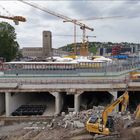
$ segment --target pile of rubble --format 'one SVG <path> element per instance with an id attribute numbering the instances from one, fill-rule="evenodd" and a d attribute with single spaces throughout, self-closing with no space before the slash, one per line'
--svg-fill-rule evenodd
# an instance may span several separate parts
<path id="1" fill-rule="evenodd" d="M 85 124 L 89 117 L 96 114 L 98 115 L 102 114 L 101 113 L 104 109 L 104 107 L 102 106 L 97 106 L 99 107 L 93 106 L 93 109 L 85 110 L 77 113 L 75 112 L 69 112 L 69 114 L 65 115 L 63 119 L 63 123 L 64 121 L 65 123 L 64 127 L 66 128 L 69 127 L 76 128 L 80 128 L 85 127 Z M 63 117 L 63 112 L 62 115 Z"/>
<path id="2" fill-rule="evenodd" d="M 104 109 L 104 106 L 97 106 L 99 107 L 93 106 L 93 108 L 88 110 L 84 110 L 80 112 L 70 112 L 67 114 L 64 113 L 66 112 L 62 112 L 60 117 L 58 117 L 54 118 L 51 122 L 51 127 L 54 128 L 59 126 L 60 127 L 73 129 L 76 128 L 84 128 L 87 120 L 89 119 L 89 117 L 97 115 L 95 116 L 100 117 L 101 117 L 101 115 Z M 122 128 L 124 128 L 124 124 L 128 124 L 126 122 L 130 123 L 131 117 L 129 114 L 121 115 L 123 114 L 112 112 L 114 113 L 108 114 L 112 116 L 114 121 L 115 127 L 114 129 L 118 131 L 119 130 Z"/>
<path id="3" fill-rule="evenodd" d="M 61 118 L 60 116 L 59 120 L 56 118 L 52 120 L 52 124 L 53 128 L 55 126 L 60 126 L 66 128 L 81 128 L 85 127 L 85 124 L 86 122 L 89 118 L 91 116 L 96 114 L 96 115 L 100 116 L 101 112 L 105 109 L 104 108 L 103 106 L 97 106 L 99 107 L 93 106 L 93 109 L 86 110 L 79 112 L 70 112 L 67 114 L 64 113 L 66 112 L 62 112 L 61 114 Z"/>

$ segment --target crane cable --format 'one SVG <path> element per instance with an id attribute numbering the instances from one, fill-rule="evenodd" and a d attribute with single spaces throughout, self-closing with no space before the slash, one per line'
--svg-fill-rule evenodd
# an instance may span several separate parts
<path id="1" fill-rule="evenodd" d="M 12 16 L 10 17 L 15 16 L 13 15 L 5 8 L 1 5 L 0 4 L 1 9 L 7 13 L 5 14 L 8 14 L 8 16 Z M 0 15 L 2 15 L 2 12 L 0 12 Z M 7 15 L 6 15 L 6 16 L 7 16 Z"/>

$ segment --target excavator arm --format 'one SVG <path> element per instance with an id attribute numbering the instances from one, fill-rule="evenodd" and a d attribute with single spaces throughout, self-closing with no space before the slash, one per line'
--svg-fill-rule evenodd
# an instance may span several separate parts
<path id="1" fill-rule="evenodd" d="M 128 104 L 129 98 L 128 92 L 126 90 L 125 93 L 121 96 L 108 106 L 106 107 L 102 113 L 102 118 L 99 118 L 95 116 L 91 116 L 88 120 L 86 124 L 86 128 L 88 132 L 95 134 L 109 135 L 110 133 L 110 129 L 107 127 L 108 115 L 110 113 L 115 109 L 115 107 L 121 103 L 122 105 L 121 111 L 124 112 L 126 109 Z"/>
<path id="2" fill-rule="evenodd" d="M 135 114 L 135 119 L 139 119 L 140 117 L 140 104 L 139 104 L 136 109 Z"/>
<path id="3" fill-rule="evenodd" d="M 107 122 L 108 116 L 108 114 L 112 112 L 115 108 L 115 107 L 121 103 L 122 104 L 121 111 L 122 112 L 126 111 L 127 105 L 128 105 L 129 97 L 128 93 L 126 90 L 125 93 L 113 102 L 113 103 L 106 107 L 102 114 L 102 118 L 103 124 L 105 127 Z"/>

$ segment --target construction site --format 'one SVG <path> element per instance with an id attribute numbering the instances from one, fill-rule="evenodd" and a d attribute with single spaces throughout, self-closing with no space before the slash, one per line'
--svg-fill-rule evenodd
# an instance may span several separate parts
<path id="1" fill-rule="evenodd" d="M 12 61 L 8 62 L 0 61 L 0 140 L 52 140 L 50 139 L 59 140 L 139 140 L 140 126 L 140 70 L 140 56 L 134 54 L 130 56 L 120 55 L 120 48 L 116 47 L 113 48 L 113 57 L 99 56 L 91 56 L 89 52 L 88 43 L 88 37 L 96 37 L 94 36 L 88 36 L 86 32 L 87 30 L 94 31 L 93 27 L 88 26 L 81 20 L 73 19 L 38 5 L 29 1 L 19 0 L 17 2 L 30 6 L 34 9 L 40 10 L 55 17 L 62 19 L 65 22 L 69 22 L 74 25 L 73 46 L 73 52 L 71 53 L 60 51 L 54 53 L 59 53 L 59 57 L 54 55 L 52 47 L 52 36 L 51 31 L 43 31 L 42 35 L 43 37 L 43 48 L 28 48 L 22 49 L 26 59 L 25 58 L 21 61 Z M 14 21 L 16 25 L 21 22 L 28 22 L 28 18 L 21 16 L 9 16 L 0 14 L 0 18 Z M 82 44 L 78 51 L 76 44 L 77 43 L 76 26 L 79 26 L 82 32 Z M 110 17 L 100 17 L 96 19 L 111 19 L 120 17 L 118 16 Z M 32 54 L 40 59 L 28 59 L 32 55 Z M 137 51 L 139 51 L 140 47 L 137 47 Z M 65 56 L 60 54 L 65 53 Z"/>

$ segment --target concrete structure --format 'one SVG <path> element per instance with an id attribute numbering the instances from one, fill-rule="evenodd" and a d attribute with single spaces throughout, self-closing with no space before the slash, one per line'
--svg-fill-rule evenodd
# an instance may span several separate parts
<path id="1" fill-rule="evenodd" d="M 30 48 L 32 47 L 29 47 L 25 48 L 21 49 L 21 50 L 23 57 L 42 57 L 42 48 L 40 47 L 36 47 Z"/>
<path id="2" fill-rule="evenodd" d="M 62 94 L 61 94 L 58 92 L 51 92 L 51 93 L 55 98 L 55 113 L 54 114 L 56 115 L 60 113 L 62 109 L 63 105 L 63 101 Z"/>
<path id="3" fill-rule="evenodd" d="M 117 99 L 117 91 L 125 91 L 127 85 L 128 84 L 128 92 L 129 91 L 136 90 L 140 90 L 140 85 L 137 81 L 137 83 L 129 82 L 130 83 L 125 84 L 126 83 L 112 83 L 90 84 L 86 83 L 80 84 L 71 84 L 63 84 L 56 83 L 48 84 L 34 84 L 28 83 L 28 82 L 24 84 L 25 83 L 19 84 L 15 83 L 5 84 L 0 82 L 0 105 L 1 103 L 0 109 L 0 113 L 4 112 L 5 111 L 6 112 L 6 116 L 10 116 L 12 112 L 16 110 L 18 107 L 22 105 L 36 103 L 32 101 L 34 100 L 32 99 L 37 99 L 35 100 L 39 102 L 38 103 L 42 104 L 42 100 L 47 103 L 50 100 L 46 100 L 49 98 L 50 94 L 54 97 L 54 102 L 55 110 L 52 114 L 52 115 L 56 115 L 60 113 L 61 113 L 64 104 L 64 100 L 63 96 L 65 91 L 66 95 L 66 96 L 70 97 L 66 94 L 70 94 L 74 95 L 74 108 L 75 112 L 79 112 L 80 110 L 81 100 L 82 96 L 80 95 L 87 94 L 83 92 L 86 91 L 92 91 L 90 92 L 97 91 L 95 92 L 102 91 L 108 91 L 109 94 L 110 92 L 110 98 L 114 99 L 113 100 Z M 36 97 L 35 94 L 38 95 L 41 93 L 47 96 L 44 99 L 44 96 L 40 95 L 40 98 Z M 47 108 L 47 110 L 48 112 L 49 108 Z M 119 108 L 115 109 L 118 110 L 118 109 Z M 47 116 L 47 112 L 46 113 Z"/>
<path id="4" fill-rule="evenodd" d="M 48 57 L 52 56 L 52 35 L 50 31 L 43 31 L 43 47 L 42 52 L 43 50 L 42 54 L 43 52 L 43 57 Z"/>
<path id="5" fill-rule="evenodd" d="M 81 96 L 80 95 L 85 91 L 78 91 L 80 92 L 76 92 L 78 93 L 74 95 L 74 106 L 75 112 L 79 112 L 80 110 Z"/>
<path id="6" fill-rule="evenodd" d="M 5 95 L 6 109 L 6 116 L 10 116 L 13 111 L 14 111 L 20 106 L 24 104 L 27 104 L 32 98 L 29 94 L 21 93 L 14 93 L 6 92 Z"/>
<path id="7" fill-rule="evenodd" d="M 3 114 L 5 111 L 5 93 L 1 93 L 0 96 L 0 114 Z"/>
<path id="8" fill-rule="evenodd" d="M 51 112 L 52 115 L 56 115 L 62 112 L 65 106 L 68 111 L 68 107 L 69 108 L 73 107 L 75 112 L 79 112 L 80 108 L 83 103 L 83 98 L 85 98 L 93 100 L 94 96 L 96 98 L 93 94 L 95 95 L 99 95 L 100 93 L 100 98 L 106 94 L 107 94 L 107 98 L 109 98 L 108 104 L 110 103 L 118 97 L 118 91 L 122 91 L 122 94 L 126 89 L 129 91 L 140 91 L 140 86 L 139 82 L 133 82 L 129 79 L 129 75 L 128 75 L 131 70 L 129 71 L 125 71 L 121 73 L 119 72 L 112 73 L 112 75 L 102 75 L 100 72 L 98 77 L 97 73 L 93 73 L 96 75 L 89 75 L 78 73 L 80 75 L 58 75 L 60 74 L 54 75 L 54 72 L 52 76 L 48 75 L 26 75 L 4 75 L 0 76 L 0 112 L 2 115 L 4 111 L 6 112 L 6 116 L 10 116 L 12 112 L 16 110 L 19 106 L 27 104 L 33 104 L 35 103 L 40 104 L 44 104 L 44 102 L 47 106 L 47 112 L 43 115 L 49 115 L 46 113 L 52 110 L 48 108 L 50 107 L 48 106 L 54 106 L 53 112 Z M 68 101 L 69 103 L 69 104 L 65 105 Z M 69 102 L 69 100 L 73 101 Z M 104 101 L 103 99 L 102 102 Z M 49 102 L 52 101 L 51 103 Z M 91 107 L 93 106 L 92 104 Z"/>
<path id="9" fill-rule="evenodd" d="M 113 97 L 112 103 L 114 101 L 118 98 L 118 94 L 117 91 L 110 91 L 110 93 Z M 115 107 L 117 108 L 114 109 L 114 111 L 119 111 L 119 105 Z"/>
<path id="10" fill-rule="evenodd" d="M 59 49 L 53 49 L 52 46 L 52 35 L 50 31 L 43 31 L 42 36 L 43 34 L 43 43 L 42 41 L 43 47 L 25 47 L 21 49 L 21 50 L 23 57 L 40 57 L 38 58 L 46 57 L 44 58 L 49 57 L 53 55 L 54 56 L 58 56 L 69 55 L 69 53 L 61 50 Z"/>
<path id="11" fill-rule="evenodd" d="M 65 55 L 63 56 L 70 55 L 69 52 L 63 51 L 60 49 L 53 49 L 55 48 L 52 49 L 53 53 L 52 51 L 53 56 L 62 56 Z"/>

